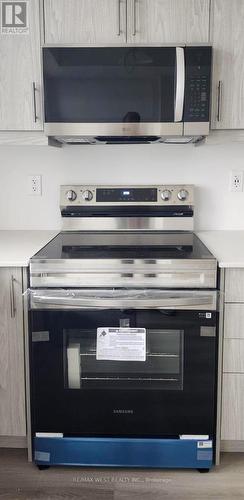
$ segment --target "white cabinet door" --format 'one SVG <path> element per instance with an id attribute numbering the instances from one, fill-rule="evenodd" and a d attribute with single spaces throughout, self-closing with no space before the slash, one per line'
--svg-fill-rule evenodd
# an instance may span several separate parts
<path id="1" fill-rule="evenodd" d="M 228 373 L 224 373 L 223 376 L 222 410 L 221 440 L 244 440 L 244 374 Z"/>
<path id="2" fill-rule="evenodd" d="M 39 0 L 27 0 L 27 7 L 28 31 L 26 34 L 5 34 L 0 31 L 0 130 L 40 130 L 43 128 L 41 106 L 41 72 L 40 39 L 40 31 Z M 3 7 L 4 5 L 2 2 L 1 7 L 1 27 L 5 19 Z M 10 16 L 9 22 L 12 21 L 11 15 L 14 15 L 14 11 L 9 11 L 8 16 Z"/>
<path id="3" fill-rule="evenodd" d="M 217 129 L 244 129 L 244 87 L 243 83 L 244 79 L 244 19 L 244 0 L 212 0 L 212 33 L 211 37 L 214 50 L 213 71 L 213 88 L 212 111 L 212 128 Z"/>
<path id="4" fill-rule="evenodd" d="M 244 339 L 224 339 L 223 360 L 223 369 L 224 373 L 244 373 Z"/>
<path id="5" fill-rule="evenodd" d="M 0 436 L 26 436 L 25 398 L 24 361 L 23 315 L 22 292 L 22 272 L 20 268 L 0 268 L 0 373 Z"/>
<path id="6" fill-rule="evenodd" d="M 130 43 L 157 43 L 161 44 L 168 43 L 200 43 L 209 41 L 209 8 L 210 2 L 208 0 L 128 0 L 127 15 L 128 30 L 127 41 Z"/>
<path id="7" fill-rule="evenodd" d="M 225 302 L 240 302 L 240 303 L 244 302 L 244 269 L 232 268 L 234 269 L 228 269 L 226 270 L 225 281 Z"/>
<path id="8" fill-rule="evenodd" d="M 126 42 L 126 0 L 44 0 L 45 34 L 45 43 L 68 44 L 118 44 Z"/>
<path id="9" fill-rule="evenodd" d="M 241 339 L 244 343 L 244 303 L 225 303 L 224 324 L 224 335 L 225 339 Z M 242 299 L 244 299 L 244 295 Z"/>
<path id="10" fill-rule="evenodd" d="M 225 441 L 244 441 L 244 349 L 244 269 L 225 269 L 225 300 L 224 323 L 223 367 L 222 390 L 222 412 L 221 439 Z M 234 445 L 234 450 L 238 451 L 238 446 Z"/>

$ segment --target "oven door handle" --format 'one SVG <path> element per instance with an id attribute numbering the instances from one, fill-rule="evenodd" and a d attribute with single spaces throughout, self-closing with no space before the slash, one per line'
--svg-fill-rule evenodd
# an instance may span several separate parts
<path id="1" fill-rule="evenodd" d="M 59 293 L 46 293 L 34 291 L 30 293 L 30 309 L 72 309 L 91 310 L 114 309 L 152 309 L 156 310 L 165 309 L 174 309 L 217 310 L 217 292 L 196 292 L 189 295 L 189 292 L 175 293 L 162 292 L 162 297 L 152 293 L 147 296 L 141 298 L 137 298 L 127 290 L 127 297 L 114 297 L 108 298 L 100 296 L 91 296 L 83 297 L 78 293 L 74 291 Z"/>

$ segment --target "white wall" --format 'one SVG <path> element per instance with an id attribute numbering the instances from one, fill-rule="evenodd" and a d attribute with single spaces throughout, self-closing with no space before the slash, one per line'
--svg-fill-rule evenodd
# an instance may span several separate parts
<path id="1" fill-rule="evenodd" d="M 169 145 L 90 146 L 70 147 L 60 149 L 43 146 L 0 146 L 0 229 L 53 229 L 60 228 L 59 199 L 59 185 L 67 183 L 144 184 L 190 183 L 196 185 L 196 220 L 195 225 L 197 229 L 244 229 L 244 193 L 230 193 L 229 188 L 230 169 L 244 170 L 244 143 L 230 143 L 232 144 L 215 145 L 207 144 L 201 147 Z M 27 178 L 28 174 L 43 174 L 43 197 L 29 196 L 27 190 Z"/>

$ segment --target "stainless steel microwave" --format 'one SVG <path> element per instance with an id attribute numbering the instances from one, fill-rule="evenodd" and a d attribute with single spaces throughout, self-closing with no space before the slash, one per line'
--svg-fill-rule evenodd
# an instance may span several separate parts
<path id="1" fill-rule="evenodd" d="M 43 47 L 45 133 L 50 139 L 51 144 L 65 143 L 74 144 L 177 142 L 188 142 L 198 140 L 209 133 L 212 47 L 208 45 L 195 46 L 135 46 L 113 47 Z"/>

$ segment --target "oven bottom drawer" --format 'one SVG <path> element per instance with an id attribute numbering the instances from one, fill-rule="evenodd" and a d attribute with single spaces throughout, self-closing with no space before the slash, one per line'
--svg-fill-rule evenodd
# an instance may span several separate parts
<path id="1" fill-rule="evenodd" d="M 134 467 L 165 468 L 185 468 L 208 469 L 213 466 L 213 449 L 211 440 L 201 441 L 189 439 L 148 439 L 120 438 L 52 438 L 34 438 L 34 460 L 37 465 L 59 465 L 82 466 Z"/>

